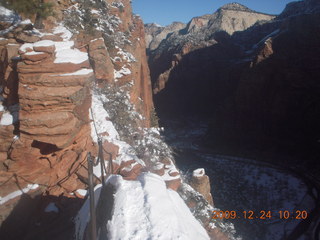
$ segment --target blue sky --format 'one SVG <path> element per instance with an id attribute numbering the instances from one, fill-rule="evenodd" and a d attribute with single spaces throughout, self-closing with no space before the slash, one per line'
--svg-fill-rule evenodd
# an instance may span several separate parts
<path id="1" fill-rule="evenodd" d="M 226 0 L 132 0 L 132 4 L 134 13 L 140 15 L 145 23 L 149 23 L 154 22 L 164 26 L 169 24 L 175 21 L 179 21 L 187 23 L 192 17 L 199 16 L 213 12 L 226 3 L 235 2 L 231 0 L 230 1 Z M 263 12 L 271 14 L 279 14 L 284 8 L 287 3 L 292 2 L 292 0 L 239 0 L 235 1 L 242 4 L 256 11 Z"/>

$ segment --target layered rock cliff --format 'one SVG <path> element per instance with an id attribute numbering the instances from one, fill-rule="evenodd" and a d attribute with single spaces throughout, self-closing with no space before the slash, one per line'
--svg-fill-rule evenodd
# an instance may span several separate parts
<path id="1" fill-rule="evenodd" d="M 242 5 L 235 3 L 227 4 L 217 10 L 215 13 L 193 18 L 184 29 L 178 29 L 167 36 L 155 50 L 153 46 L 148 53 L 149 57 L 149 64 L 151 71 L 151 75 L 154 86 L 153 87 L 155 93 L 157 93 L 163 89 L 169 77 L 170 73 L 183 56 L 195 50 L 215 45 L 222 38 L 227 38 L 235 32 L 244 30 L 255 24 L 273 19 L 276 16 L 255 12 Z M 162 31 L 153 32 L 155 41 L 162 35 Z M 148 25 L 146 27 L 147 31 L 153 31 Z"/>

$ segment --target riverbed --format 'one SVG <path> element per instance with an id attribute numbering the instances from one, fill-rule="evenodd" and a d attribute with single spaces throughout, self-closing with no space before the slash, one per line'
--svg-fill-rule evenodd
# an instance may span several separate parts
<path id="1" fill-rule="evenodd" d="M 219 155 L 207 148 L 203 147 L 200 143 L 206 132 L 207 128 L 205 121 L 199 121 L 199 119 L 190 119 L 182 121 L 165 121 L 165 128 L 164 135 L 167 142 L 174 150 L 176 162 L 178 166 L 187 177 L 195 169 L 201 167 L 205 168 L 206 174 L 210 177 L 211 183 L 211 192 L 213 196 L 215 206 L 222 211 L 234 211 L 235 219 L 226 219 L 226 221 L 231 221 L 235 226 L 238 237 L 244 240 L 277 240 L 286 239 L 292 231 L 303 219 L 308 217 L 308 215 L 315 206 L 314 201 L 308 193 L 308 187 L 305 182 L 293 173 L 274 164 L 267 163 L 257 159 L 247 159 L 242 157 L 230 156 L 227 154 Z M 310 236 L 301 236 L 298 240 L 308 240 Z"/>

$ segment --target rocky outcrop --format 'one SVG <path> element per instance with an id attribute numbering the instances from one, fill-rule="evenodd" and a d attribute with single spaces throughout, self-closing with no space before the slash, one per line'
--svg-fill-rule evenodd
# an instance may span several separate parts
<path id="1" fill-rule="evenodd" d="M 256 12 L 242 5 L 235 3 L 225 5 L 212 14 L 193 18 L 184 29 L 177 29 L 166 35 L 166 39 L 162 37 L 162 31 L 158 30 L 153 27 L 150 28 L 149 39 L 152 35 L 155 42 L 160 42 L 156 40 L 159 35 L 161 42 L 157 48 L 150 48 L 149 55 L 149 64 L 151 71 L 151 76 L 153 84 L 154 93 L 156 94 L 164 88 L 168 81 L 170 75 L 178 63 L 181 56 L 183 56 L 196 50 L 215 45 L 220 42 L 227 43 L 227 39 L 236 32 L 245 30 L 258 23 L 269 21 L 275 18 L 275 16 Z"/>
<path id="2" fill-rule="evenodd" d="M 192 178 L 191 178 L 189 183 L 191 187 L 192 187 L 198 192 L 203 195 L 210 205 L 214 206 L 213 203 L 213 199 L 211 194 L 211 190 L 209 177 L 205 174 L 205 170 L 202 168 L 201 168 L 193 171 Z"/>
<path id="3" fill-rule="evenodd" d="M 155 24 L 145 24 L 146 36 L 145 38 L 146 40 L 147 51 L 152 51 L 156 49 L 160 44 L 162 41 L 166 39 L 169 34 L 180 31 L 186 27 L 186 24 L 179 22 L 173 22 L 173 23 L 167 26 L 163 27 L 159 25 Z"/>
<path id="4" fill-rule="evenodd" d="M 92 105 L 92 89 L 96 84 L 103 89 L 105 85 L 117 87 L 133 82 L 128 91 L 129 99 L 136 113 L 140 113 L 141 119 L 136 119 L 139 127 L 150 127 L 150 118 L 153 107 L 150 78 L 146 59 L 143 23 L 139 18 L 132 16 L 130 2 L 124 1 L 115 4 L 111 0 L 108 7 L 111 11 L 105 16 L 110 21 L 117 19 L 113 26 L 120 35 L 127 31 L 127 36 L 108 36 L 116 45 L 108 45 L 107 36 L 97 32 L 90 36 L 84 31 L 74 34 L 57 21 L 65 18 L 66 8 L 72 5 L 71 1 L 59 1 L 59 7 L 55 8 L 57 15 L 53 18 L 44 21 L 44 30 L 38 31 L 29 20 L 22 21 L 20 17 L 5 9 L 6 16 L 0 19 L 1 30 L 0 47 L 0 137 L 0 186 L 0 195 L 1 223 L 9 216 L 22 198 L 23 191 L 31 197 L 43 195 L 82 199 L 84 195 L 79 194 L 79 190 L 87 188 L 88 179 L 87 160 L 87 152 L 97 157 L 98 151 L 97 143 L 92 137 L 92 120 L 89 113 Z M 123 161 L 113 170 L 128 179 L 135 179 L 144 166 L 134 161 Z M 118 146 L 111 142 L 106 141 L 103 146 L 113 160 L 122 154 Z M 105 135 L 111 135 L 106 130 Z M 95 182 L 100 182 L 96 177 Z"/>

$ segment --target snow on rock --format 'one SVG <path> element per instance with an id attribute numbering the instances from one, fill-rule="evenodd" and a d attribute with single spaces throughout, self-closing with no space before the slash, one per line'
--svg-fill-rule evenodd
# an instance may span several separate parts
<path id="1" fill-rule="evenodd" d="M 92 73 L 93 71 L 92 69 L 88 69 L 84 68 L 85 69 L 81 69 L 75 72 L 63 74 L 53 75 L 50 76 L 66 76 L 81 75 L 86 75 Z"/>
<path id="2" fill-rule="evenodd" d="M 114 75 L 116 79 L 119 78 L 123 77 L 123 76 L 131 74 L 131 70 L 125 67 L 122 67 L 119 71 L 115 70 L 114 71 Z"/>
<path id="3" fill-rule="evenodd" d="M 4 125 L 5 126 L 13 124 L 13 116 L 9 113 L 11 112 L 7 112 L 3 114 L 0 121 L 0 125 Z"/>
<path id="4" fill-rule="evenodd" d="M 13 11 L 6 8 L 2 6 L 0 6 L 0 21 L 11 22 L 15 21 L 16 20 L 19 18 L 18 15 L 13 12 Z"/>
<path id="5" fill-rule="evenodd" d="M 24 54 L 26 55 L 33 55 L 46 54 L 43 52 L 37 52 L 31 51 L 33 52 L 28 52 Z"/>
<path id="6" fill-rule="evenodd" d="M 54 27 L 53 34 L 60 35 L 65 41 L 69 41 L 71 38 L 73 34 L 66 28 L 62 25 L 57 26 L 55 29 Z"/>
<path id="7" fill-rule="evenodd" d="M 83 197 L 87 195 L 87 190 L 83 189 L 79 189 L 76 191 L 80 196 L 84 196 Z"/>
<path id="8" fill-rule="evenodd" d="M 74 219 L 76 232 L 76 236 L 75 236 L 77 240 L 81 240 L 83 239 L 83 235 L 85 231 L 86 227 L 89 222 L 90 218 L 90 197 L 88 197 L 78 213 L 78 214 Z M 100 185 L 99 183 L 94 189 L 94 197 L 95 205 L 96 207 L 100 196 L 100 195 L 102 187 L 101 183 Z"/>
<path id="9" fill-rule="evenodd" d="M 30 190 L 34 190 L 38 188 L 40 186 L 37 184 L 28 184 L 27 187 L 20 190 L 15 191 L 11 193 L 4 197 L 1 197 L 0 195 L 0 205 L 1 205 L 12 199 L 13 199 L 21 195 L 30 191 Z"/>
<path id="10" fill-rule="evenodd" d="M 205 175 L 205 171 L 204 168 L 199 168 L 193 171 L 193 176 L 196 177 L 201 177 Z"/>
<path id="11" fill-rule="evenodd" d="M 108 234 L 107 238 L 111 240 L 139 240 L 143 239 L 158 240 L 192 240 L 196 239 L 199 240 L 210 239 L 206 231 L 201 225 L 193 216 L 189 209 L 184 202 L 176 192 L 166 188 L 166 185 L 162 178 L 155 174 L 149 173 L 144 173 L 135 181 L 129 181 L 125 180 L 120 176 L 113 175 L 107 179 L 107 184 L 110 183 L 115 187 L 113 214 L 112 218 L 107 223 Z M 76 223 L 77 239 L 81 239 L 83 235 L 85 227 L 88 222 L 89 208 L 89 200 L 87 200 L 76 218 Z"/>
<path id="12" fill-rule="evenodd" d="M 35 44 L 30 43 L 26 43 L 22 45 L 21 46 L 19 50 L 23 53 L 25 53 L 29 50 L 27 49 L 31 50 L 29 49 L 33 50 L 33 45 Z"/>
<path id="13" fill-rule="evenodd" d="M 126 162 L 132 160 L 134 160 L 139 163 L 143 166 L 145 166 L 144 162 L 136 156 L 134 149 L 130 145 L 123 141 L 121 141 L 118 133 L 113 123 L 109 120 L 109 115 L 105 109 L 103 104 L 108 101 L 103 95 L 99 95 L 93 91 L 92 96 L 92 106 L 91 104 L 92 114 L 90 114 L 91 121 L 92 119 L 91 125 L 91 133 L 92 139 L 96 142 L 98 142 L 98 137 L 95 130 L 99 133 L 97 134 L 108 133 L 108 136 L 102 136 L 103 140 L 107 140 L 107 141 L 119 146 L 119 153 L 117 158 L 113 161 L 120 165 L 122 162 Z M 96 169 L 97 177 L 102 175 Z"/>
<path id="14" fill-rule="evenodd" d="M 74 41 L 64 41 L 62 42 L 55 42 L 55 44 L 56 52 L 63 51 L 63 50 L 72 48 L 74 45 Z"/>
<path id="15" fill-rule="evenodd" d="M 42 41 L 35 42 L 33 45 L 33 46 L 38 47 L 46 47 L 55 45 L 55 42 L 54 42 L 50 40 L 40 40 Z"/>
<path id="16" fill-rule="evenodd" d="M 56 58 L 54 61 L 54 63 L 64 63 L 71 62 L 69 63 L 79 64 L 87 60 L 88 60 L 88 54 L 85 52 L 81 52 L 80 50 L 76 49 L 63 49 L 65 50 L 56 52 Z"/>
<path id="17" fill-rule="evenodd" d="M 135 62 L 137 61 L 135 57 L 130 53 L 125 51 L 118 47 L 115 48 L 118 49 L 117 55 L 121 56 L 122 59 L 128 62 Z"/>
<path id="18" fill-rule="evenodd" d="M 44 212 L 48 213 L 52 212 L 57 213 L 59 213 L 59 209 L 57 208 L 56 204 L 51 202 L 51 203 L 48 204 L 44 211 Z"/>

